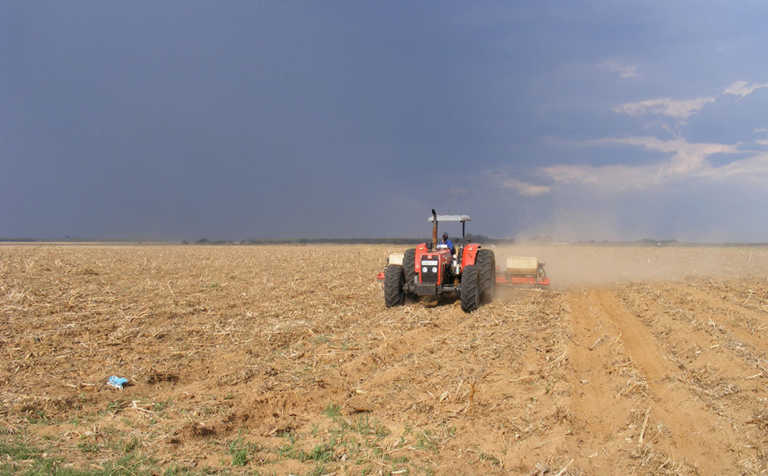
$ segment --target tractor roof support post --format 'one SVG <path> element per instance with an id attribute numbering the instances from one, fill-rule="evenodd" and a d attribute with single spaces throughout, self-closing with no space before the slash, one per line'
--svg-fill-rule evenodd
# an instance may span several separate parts
<path id="1" fill-rule="evenodd" d="M 462 221 L 462 241 L 465 241 L 465 228 L 466 222 L 464 221 Z"/>

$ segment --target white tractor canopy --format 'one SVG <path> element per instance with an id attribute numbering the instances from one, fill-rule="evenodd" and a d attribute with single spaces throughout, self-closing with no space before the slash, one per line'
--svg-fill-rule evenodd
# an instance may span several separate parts
<path id="1" fill-rule="evenodd" d="M 437 215 L 437 222 L 460 222 L 462 223 L 471 221 L 470 215 Z M 428 219 L 429 222 L 433 222 L 434 218 L 432 215 Z"/>

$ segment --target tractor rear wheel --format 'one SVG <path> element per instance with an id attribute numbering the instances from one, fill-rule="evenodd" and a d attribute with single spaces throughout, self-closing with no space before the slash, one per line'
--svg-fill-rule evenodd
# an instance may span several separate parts
<path id="1" fill-rule="evenodd" d="M 471 312 L 477 309 L 480 304 L 481 292 L 479 278 L 479 270 L 477 266 L 473 265 L 469 265 L 464 267 L 462 272 L 460 292 L 460 297 L 462 310 L 466 312 Z"/>
<path id="2" fill-rule="evenodd" d="M 479 277 L 481 293 L 481 299 L 485 302 L 491 302 L 495 293 L 495 256 L 493 250 L 484 249 L 480 249 L 477 255 L 476 264 L 479 269 Z"/>
<path id="3" fill-rule="evenodd" d="M 406 285 L 406 289 L 414 284 L 416 275 L 415 268 L 415 249 L 409 249 L 405 251 L 403 259 L 403 268 L 405 281 Z"/>
<path id="4" fill-rule="evenodd" d="M 399 265 L 388 265 L 385 270 L 384 291 L 385 304 L 387 308 L 403 304 L 405 299 L 405 293 L 403 288 L 404 278 L 403 267 Z"/>

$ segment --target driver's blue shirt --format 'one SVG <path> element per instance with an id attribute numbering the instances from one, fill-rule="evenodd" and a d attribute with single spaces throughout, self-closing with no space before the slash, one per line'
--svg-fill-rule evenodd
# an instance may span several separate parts
<path id="1" fill-rule="evenodd" d="M 451 240 L 449 239 L 443 241 L 443 244 L 447 245 L 453 255 L 455 252 L 454 246 Z"/>

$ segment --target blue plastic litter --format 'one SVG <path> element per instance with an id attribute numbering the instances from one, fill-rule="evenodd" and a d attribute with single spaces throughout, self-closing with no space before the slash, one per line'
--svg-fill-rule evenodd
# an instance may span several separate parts
<path id="1" fill-rule="evenodd" d="M 110 376 L 107 382 L 107 385 L 123 390 L 124 385 L 128 382 L 128 379 L 115 376 Z"/>

